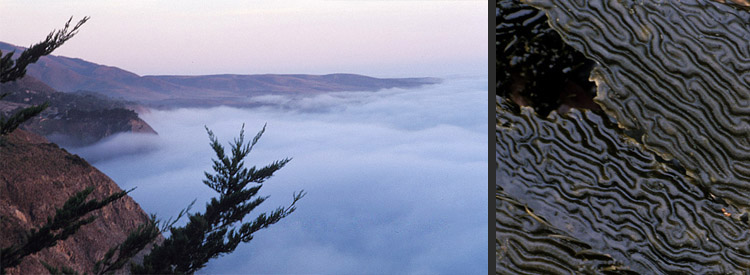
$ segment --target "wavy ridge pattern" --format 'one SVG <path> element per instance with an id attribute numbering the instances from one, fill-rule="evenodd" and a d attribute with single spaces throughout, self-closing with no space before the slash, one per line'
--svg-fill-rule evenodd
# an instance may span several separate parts
<path id="1" fill-rule="evenodd" d="M 510 196 L 527 205 L 546 218 L 551 225 L 588 244 L 594 249 L 610 255 L 633 270 L 643 274 L 678 272 L 692 274 L 705 274 L 743 271 L 750 268 L 750 234 L 747 223 L 740 221 L 739 211 L 686 180 L 682 173 L 658 161 L 655 155 L 621 133 L 614 122 L 591 112 L 581 112 L 574 109 L 562 117 L 553 112 L 548 119 L 538 118 L 530 108 L 523 107 L 518 114 L 498 105 L 496 154 L 498 163 L 497 184 Z"/>
<path id="2" fill-rule="evenodd" d="M 566 42 L 598 63 L 591 76 L 598 86 L 596 101 L 609 114 L 616 118 L 621 127 L 644 130 L 643 142 L 646 146 L 668 159 L 675 158 L 687 169 L 688 175 L 709 186 L 712 193 L 742 207 L 750 207 L 750 105 L 750 29 L 746 26 L 750 19 L 750 12 L 736 6 L 706 0 L 664 1 L 597 1 L 575 0 L 569 1 L 531 0 L 526 2 L 547 12 L 550 25 L 559 32 Z"/>
<path id="3" fill-rule="evenodd" d="M 497 190 L 496 195 L 496 273 L 501 274 L 596 274 L 607 272 L 624 274 L 629 271 L 623 267 L 608 255 L 592 250 L 591 246 L 567 235 L 562 231 L 554 228 L 528 208 L 507 196 L 502 190 Z"/>

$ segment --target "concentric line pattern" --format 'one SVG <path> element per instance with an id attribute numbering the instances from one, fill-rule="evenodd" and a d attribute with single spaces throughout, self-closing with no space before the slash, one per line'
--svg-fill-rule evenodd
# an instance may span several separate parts
<path id="1" fill-rule="evenodd" d="M 600 274 L 606 272 L 620 274 L 627 274 L 628 270 L 617 263 L 608 255 L 592 250 L 591 246 L 566 235 L 560 230 L 555 229 L 525 206 L 507 196 L 501 189 L 496 192 L 496 257 L 496 274 Z"/>
<path id="2" fill-rule="evenodd" d="M 668 159 L 674 157 L 687 169 L 688 175 L 709 186 L 712 193 L 745 208 L 750 206 L 750 44 L 750 12 L 737 6 L 706 0 L 659 1 L 627 0 L 617 1 L 555 0 L 528 0 L 529 4 L 547 11 L 550 25 L 559 32 L 566 42 L 600 64 L 592 73 L 591 79 L 597 83 L 599 93 L 595 99 L 623 127 L 645 131 L 643 141 L 647 147 Z"/>
<path id="3" fill-rule="evenodd" d="M 562 117 L 553 112 L 548 119 L 538 118 L 529 107 L 522 107 L 520 115 L 499 106 L 497 126 L 497 185 L 513 198 L 533 209 L 553 226 L 622 262 L 634 271 L 644 274 L 679 272 L 689 274 L 703 274 L 744 271 L 750 268 L 750 233 L 745 218 L 738 217 L 737 210 L 686 181 L 680 172 L 656 160 L 656 156 L 622 134 L 615 124 L 596 114 L 572 109 L 569 114 Z"/>

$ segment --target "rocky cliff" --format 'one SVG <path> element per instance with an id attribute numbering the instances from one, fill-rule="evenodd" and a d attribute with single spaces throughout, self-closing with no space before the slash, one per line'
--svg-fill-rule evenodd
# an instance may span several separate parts
<path id="1" fill-rule="evenodd" d="M 0 225 L 0 247 L 6 247 L 20 242 L 24 236 L 24 232 L 42 225 L 49 216 L 53 216 L 56 208 L 61 207 L 70 196 L 92 185 L 95 191 L 88 198 L 100 199 L 121 190 L 115 182 L 81 158 L 68 152 L 38 135 L 22 130 L 17 130 L 5 138 L 0 148 Z M 76 234 L 52 247 L 26 257 L 19 266 L 6 270 L 11 274 L 37 274 L 48 273 L 39 261 L 44 260 L 54 266 L 69 266 L 78 272 L 91 272 L 96 261 L 100 259 L 108 249 L 121 242 L 127 237 L 129 231 L 148 220 L 148 216 L 131 197 L 126 196 L 93 213 L 98 217 L 93 223 L 83 226 Z"/>

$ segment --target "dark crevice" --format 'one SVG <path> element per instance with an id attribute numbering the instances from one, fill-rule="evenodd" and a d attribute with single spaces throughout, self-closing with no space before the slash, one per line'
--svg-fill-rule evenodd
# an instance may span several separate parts
<path id="1" fill-rule="evenodd" d="M 566 113 L 571 108 L 590 110 L 604 117 L 609 117 L 615 125 L 617 122 L 603 111 L 593 100 L 596 95 L 596 85 L 588 79 L 596 63 L 592 60 L 588 59 L 580 52 L 563 42 L 559 34 L 548 25 L 546 13 L 516 0 L 498 0 L 496 9 L 497 23 L 496 29 L 497 71 L 496 96 L 508 99 L 505 104 L 517 113 L 519 106 L 530 106 L 541 117 L 546 117 L 553 110 L 561 114 Z M 625 129 L 621 133 L 641 143 L 643 132 L 639 129 Z M 666 160 L 657 154 L 657 161 L 667 164 L 684 173 L 686 169 L 676 160 Z"/>
<path id="2" fill-rule="evenodd" d="M 600 107 L 592 101 L 596 93 L 596 86 L 588 79 L 595 62 L 584 57 L 584 55 L 563 42 L 561 38 L 547 23 L 547 16 L 541 11 L 515 0 L 499 0 L 497 4 L 496 48 L 497 54 L 497 79 L 496 94 L 501 97 L 508 98 L 517 104 L 523 106 L 531 106 L 540 116 L 545 117 L 554 109 L 559 113 L 565 113 L 571 108 L 600 110 Z"/>

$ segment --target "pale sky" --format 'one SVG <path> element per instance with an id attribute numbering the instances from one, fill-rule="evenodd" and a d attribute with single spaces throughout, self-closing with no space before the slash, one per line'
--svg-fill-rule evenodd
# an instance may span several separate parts
<path id="1" fill-rule="evenodd" d="M 407 76 L 477 75 L 487 73 L 488 43 L 487 36 L 488 14 L 486 1 L 428 1 L 362 0 L 336 1 L 325 0 L 247 1 L 231 0 L 221 1 L 157 1 L 153 0 L 107 1 L 82 0 L 66 1 L 35 1 L 1 0 L 0 41 L 26 47 L 43 39 L 51 30 L 61 28 L 71 15 L 76 21 L 84 16 L 91 17 L 78 34 L 52 54 L 80 58 L 95 63 L 119 67 L 141 75 L 168 75 L 290 73 L 322 74 L 344 72 L 384 77 Z"/>

